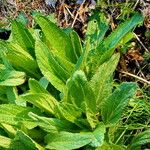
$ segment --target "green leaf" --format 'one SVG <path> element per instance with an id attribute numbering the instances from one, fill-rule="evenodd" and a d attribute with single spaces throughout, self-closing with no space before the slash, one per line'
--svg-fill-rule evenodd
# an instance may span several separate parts
<path id="1" fill-rule="evenodd" d="M 77 61 L 77 63 L 76 64 L 73 72 L 75 72 L 75 71 L 84 69 L 84 66 L 86 59 L 87 52 L 86 49 L 83 49 L 83 52 Z"/>
<path id="2" fill-rule="evenodd" d="M 9 102 L 10 103 L 14 103 L 15 105 L 16 101 L 17 97 L 18 99 L 18 92 L 16 87 L 9 87 L 11 86 L 7 87 L 7 92 L 6 90 L 7 94 L 6 92 L 7 96 L 7 98 Z"/>
<path id="3" fill-rule="evenodd" d="M 0 147 L 5 148 L 5 149 L 9 148 L 12 141 L 11 139 L 3 136 L 0 136 Z"/>
<path id="4" fill-rule="evenodd" d="M 65 132 L 61 132 L 59 133 L 54 133 L 48 134 L 45 138 L 45 142 L 47 143 L 46 147 L 47 149 L 66 150 L 77 149 L 86 145 L 90 143 L 91 141 L 92 143 L 92 138 L 91 134 L 85 133 L 73 133 Z"/>
<path id="5" fill-rule="evenodd" d="M 123 83 L 118 87 L 116 89 L 104 102 L 102 105 L 102 107 L 101 111 L 103 120 L 106 125 L 109 125 L 117 123 L 121 118 L 122 113 L 124 110 L 124 109 L 127 105 L 130 98 L 133 97 L 136 91 L 137 85 L 136 87 L 136 83 L 132 83 L 131 82 L 127 83 Z"/>
<path id="6" fill-rule="evenodd" d="M 7 56 L 6 56 L 9 61 L 12 65 L 12 66 L 18 70 L 26 72 L 26 73 L 32 77 L 32 76 L 36 78 L 39 78 L 39 72 L 37 63 L 33 57 L 20 46 L 19 45 L 15 43 L 10 43 L 12 44 L 7 44 L 8 49 Z"/>
<path id="7" fill-rule="evenodd" d="M 90 146 L 94 147 L 98 147 L 102 145 L 104 140 L 105 128 L 104 124 L 100 123 L 96 129 L 92 132 L 86 132 L 74 133 L 66 132 L 52 133 L 48 134 L 45 138 L 46 143 L 48 143 L 48 146 L 47 144 L 46 148 L 51 149 L 63 149 L 61 150 L 76 149 L 82 147 L 89 144 Z"/>
<path id="8" fill-rule="evenodd" d="M 57 100 L 49 94 L 43 93 L 27 93 L 29 94 L 25 94 L 20 97 L 22 101 L 23 100 L 31 103 L 42 110 L 44 110 L 44 111 L 49 113 L 55 115 L 55 108 L 58 104 Z"/>
<path id="9" fill-rule="evenodd" d="M 76 59 L 76 62 L 81 55 L 82 53 L 83 52 L 81 43 L 80 39 L 78 35 L 75 31 L 72 30 L 69 35 L 70 35 L 71 40 L 72 42 L 74 55 Z"/>
<path id="10" fill-rule="evenodd" d="M 119 45 L 118 44 L 125 35 L 126 37 L 126 34 L 132 30 L 136 25 L 140 24 L 143 20 L 143 19 L 142 15 L 141 15 L 137 13 L 134 16 L 122 24 L 109 35 L 104 41 L 99 44 L 95 52 L 93 59 L 93 61 L 97 63 L 97 64 L 101 64 L 111 57 L 114 52 L 115 48 Z"/>
<path id="11" fill-rule="evenodd" d="M 34 44 L 35 42 L 32 36 L 28 30 L 23 24 L 14 20 L 12 23 L 12 32 L 13 40 L 16 42 L 25 50 L 30 54 L 33 56 L 35 56 L 34 51 Z"/>
<path id="12" fill-rule="evenodd" d="M 70 75 L 70 72 L 68 72 L 67 66 L 62 65 L 57 59 L 50 51 L 46 45 L 42 42 L 40 41 L 36 41 L 36 54 L 37 60 L 39 67 L 43 74 L 50 82 L 54 87 L 60 91 L 63 91 L 65 84 Z"/>
<path id="13" fill-rule="evenodd" d="M 42 93 L 49 94 L 49 92 L 45 89 L 43 89 L 45 88 L 40 85 L 40 82 L 39 82 L 34 79 L 29 79 L 29 83 L 30 93 Z"/>
<path id="14" fill-rule="evenodd" d="M 141 150 L 141 146 L 145 144 L 150 143 L 150 130 L 147 130 L 143 132 L 134 137 L 127 149 L 130 150 Z"/>
<path id="15" fill-rule="evenodd" d="M 5 69 L 5 70 L 0 69 L 0 86 L 17 86 L 23 84 L 25 81 L 25 74 L 26 73 L 17 71 L 9 70 Z"/>
<path id="16" fill-rule="evenodd" d="M 66 131 L 75 131 L 75 130 L 77 126 L 76 126 L 68 121 L 66 120 L 59 119 L 55 118 L 50 118 L 39 116 L 33 113 L 29 113 L 29 115 L 37 124 L 37 125 L 47 132 L 51 132 L 51 133 L 55 132 Z"/>
<path id="17" fill-rule="evenodd" d="M 123 145 L 117 145 L 112 143 L 112 144 L 104 142 L 104 144 L 100 147 L 95 150 L 126 150 L 125 146 L 124 148 Z"/>
<path id="18" fill-rule="evenodd" d="M 103 144 L 104 140 L 104 135 L 106 131 L 105 126 L 103 123 L 100 123 L 94 131 L 93 133 L 92 133 L 95 139 L 90 143 L 90 146 L 95 147 L 99 147 Z"/>
<path id="19" fill-rule="evenodd" d="M 71 41 L 71 40 L 68 35 L 59 28 L 52 22 L 50 21 L 45 17 L 40 16 L 36 16 L 35 19 L 38 24 L 39 24 L 42 29 L 47 40 L 49 45 L 49 48 L 51 48 L 53 52 L 54 53 L 59 56 L 64 57 L 62 58 L 66 58 L 71 62 L 76 63 L 76 59 L 74 58 L 76 58 L 73 52 L 73 47 Z"/>
<path id="20" fill-rule="evenodd" d="M 104 101 L 111 93 L 112 88 L 111 84 L 110 79 L 113 74 L 114 70 L 115 71 L 117 64 L 119 60 L 119 54 L 117 54 L 113 55 L 110 59 L 110 60 L 107 61 L 101 65 L 99 67 L 96 71 L 89 83 L 89 84 L 92 88 L 96 97 L 96 104 L 98 111 L 100 108 L 100 106 L 103 100 Z"/>
<path id="21" fill-rule="evenodd" d="M 11 125 L 3 123 L 2 122 L 0 126 L 3 128 L 10 138 L 14 138 L 14 137 L 16 133 L 16 129 Z"/>
<path id="22" fill-rule="evenodd" d="M 68 88 L 67 94 L 66 101 L 75 105 L 79 108 L 80 108 L 84 111 L 86 111 L 87 118 L 92 128 L 94 128 L 96 124 L 97 120 L 96 115 L 96 105 L 95 96 L 92 89 L 91 88 L 88 84 L 88 82 L 85 75 L 83 71 L 79 70 L 80 71 L 76 71 L 69 80 L 67 84 Z"/>
<path id="23" fill-rule="evenodd" d="M 15 150 L 21 150 L 19 149 L 25 150 L 29 149 L 30 150 L 45 150 L 45 148 L 44 148 L 34 141 L 27 135 L 23 132 L 22 131 L 18 131 L 16 134 L 15 138 L 12 142 L 11 147 L 10 145 L 10 149 Z"/>
<path id="24" fill-rule="evenodd" d="M 34 112 L 32 113 L 40 114 L 38 110 L 34 108 L 26 107 L 19 106 L 12 104 L 3 104 L 1 105 L 0 106 L 0 123 L 4 123 L 12 125 L 17 125 L 23 121 L 32 121 L 32 120 L 28 115 L 29 112 Z"/>
<path id="25" fill-rule="evenodd" d="M 85 102 L 87 106 L 92 109 L 94 113 L 95 109 L 96 111 L 95 106 L 96 106 L 95 101 L 95 97 L 92 89 L 88 86 L 88 82 L 86 77 L 83 71 L 79 70 L 80 71 L 76 71 L 68 81 L 67 84 L 68 89 L 68 93 L 66 94 L 68 94 L 67 101 L 71 103 L 76 105 L 77 107 L 82 108 L 82 106 L 83 106 Z"/>
<path id="26" fill-rule="evenodd" d="M 58 117 L 58 118 L 62 118 L 67 120 L 73 123 L 75 123 L 77 119 L 81 116 L 82 112 L 82 110 L 78 108 L 71 104 L 67 103 L 59 103 L 59 105 L 57 105 L 55 112 Z"/>
<path id="27" fill-rule="evenodd" d="M 7 68 L 9 70 L 13 70 L 13 68 L 9 61 L 6 57 L 6 51 L 1 51 L 0 52 L 0 57 L 2 60 L 3 65 L 4 63 L 5 68 Z M 4 47 L 7 49 L 6 47 L 8 46 Z M 3 50 L 3 48 L 1 49 Z"/>
<path id="28" fill-rule="evenodd" d="M 89 39 L 90 39 L 91 49 L 91 50 L 97 48 L 98 44 L 100 44 L 100 43 L 103 39 L 105 35 L 106 31 L 107 31 L 109 26 L 108 25 L 108 20 L 107 22 L 106 18 L 103 13 L 101 13 L 97 12 L 99 13 L 94 13 L 91 17 L 89 23 L 88 21 L 88 25 L 86 33 L 86 40 Z"/>

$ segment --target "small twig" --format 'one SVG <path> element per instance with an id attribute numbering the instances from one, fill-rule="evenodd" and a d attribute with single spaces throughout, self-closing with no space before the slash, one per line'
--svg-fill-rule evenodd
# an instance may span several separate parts
<path id="1" fill-rule="evenodd" d="M 148 84 L 149 85 L 150 85 L 150 81 L 147 81 L 147 80 L 140 77 L 136 75 L 132 74 L 128 72 L 123 71 L 119 71 L 122 73 L 135 78 L 143 82 Z"/>
<path id="2" fill-rule="evenodd" d="M 67 15 L 65 7 L 64 8 L 64 14 L 66 25 L 67 26 L 68 26 L 68 22 Z"/>
<path id="3" fill-rule="evenodd" d="M 85 3 L 85 0 L 83 0 L 83 1 L 78 10 L 76 14 L 72 24 L 71 27 L 73 28 L 79 14 L 80 9 L 82 8 L 84 3 Z"/>
<path id="4" fill-rule="evenodd" d="M 140 0 L 137 0 L 133 8 L 134 11 L 136 7 L 137 6 Z"/>
<path id="5" fill-rule="evenodd" d="M 138 36 L 134 33 L 135 36 L 138 41 L 142 46 L 145 50 L 145 51 L 149 52 L 149 51 L 141 41 Z"/>
<path id="6" fill-rule="evenodd" d="M 135 61 L 137 66 L 139 70 L 140 71 L 136 74 L 138 75 L 140 72 L 142 76 L 145 80 L 145 76 L 142 71 L 142 70 L 138 61 L 137 60 Z"/>
<path id="7" fill-rule="evenodd" d="M 74 17 L 74 15 L 69 11 L 71 10 L 69 10 L 67 5 L 65 5 L 65 7 L 68 12 L 73 19 Z"/>
<path id="8" fill-rule="evenodd" d="M 70 11 L 67 6 L 66 4 L 65 7 L 66 9 L 70 15 L 73 20 L 74 18 L 74 16 Z M 79 21 L 81 20 L 77 18 L 78 22 Z"/>

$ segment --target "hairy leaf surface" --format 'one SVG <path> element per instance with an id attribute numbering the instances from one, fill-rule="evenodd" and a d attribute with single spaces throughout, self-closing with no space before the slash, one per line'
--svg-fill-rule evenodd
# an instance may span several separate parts
<path id="1" fill-rule="evenodd" d="M 25 94 L 21 96 L 21 99 L 31 103 L 42 110 L 45 110 L 43 111 L 47 112 L 51 114 L 54 114 L 55 116 L 55 108 L 58 103 L 56 99 L 49 94 L 43 93 L 27 93 L 29 94 Z"/>
<path id="2" fill-rule="evenodd" d="M 117 64 L 119 60 L 119 54 L 116 54 L 112 56 L 110 60 L 106 61 L 104 64 L 100 65 L 96 72 L 93 76 L 89 83 L 89 84 L 92 88 L 96 97 L 96 104 L 98 111 L 100 108 L 101 102 L 109 96 L 109 94 L 111 94 L 112 87 L 111 84 L 110 79 L 112 75 L 116 68 Z"/>
<path id="3" fill-rule="evenodd" d="M 71 40 L 68 35 L 59 28 L 52 22 L 50 21 L 46 18 L 41 16 L 37 16 L 36 18 L 35 16 L 35 19 L 42 29 L 42 31 L 43 31 L 45 35 L 47 40 L 48 40 L 50 47 L 53 51 L 54 52 L 59 56 L 64 57 L 62 58 L 66 58 L 71 62 L 75 63 L 76 61 L 75 56 L 73 51 L 73 47 L 71 41 Z"/>
<path id="4" fill-rule="evenodd" d="M 28 115 L 29 112 L 34 112 L 32 113 L 40 114 L 37 109 L 26 107 L 19 106 L 12 104 L 4 104 L 0 105 L 0 123 L 4 123 L 12 125 L 18 125 L 18 123 L 21 123 L 23 121 L 32 121 L 32 120 Z"/>
<path id="5" fill-rule="evenodd" d="M 45 148 L 44 148 L 37 143 L 26 134 L 22 131 L 20 129 L 19 132 L 18 130 L 14 139 L 11 144 L 10 149 L 15 150 L 21 150 L 19 149 L 24 150 L 28 150 L 26 149 L 33 150 L 45 150 Z"/>
<path id="6" fill-rule="evenodd" d="M 47 135 L 45 139 L 45 140 L 47 144 L 46 148 L 49 149 L 63 150 L 67 150 L 76 149 L 84 146 L 85 145 L 90 144 L 88 143 L 92 142 L 92 138 L 91 134 L 85 133 L 73 133 L 65 132 L 61 132 L 59 133 L 55 133 L 51 134 L 53 133 Z"/>
<path id="7" fill-rule="evenodd" d="M 12 141 L 13 140 L 4 136 L 1 136 L 0 134 L 0 148 L 8 149 L 9 148 Z"/>
<path id="8" fill-rule="evenodd" d="M 88 21 L 88 25 L 86 35 L 86 40 L 89 39 L 91 44 L 91 50 L 95 49 L 95 47 L 96 49 L 99 43 L 100 45 L 100 43 L 103 39 L 107 30 L 108 30 L 108 23 L 104 15 L 104 14 L 101 13 L 101 15 L 98 11 L 98 13 L 96 13 L 92 16 L 91 17 L 89 23 Z"/>
<path id="9" fill-rule="evenodd" d="M 34 42 L 35 42 L 32 36 L 28 30 L 23 24 L 14 20 L 12 23 L 12 32 L 13 40 L 14 40 L 25 50 L 30 54 L 33 56 L 35 56 L 34 51 Z"/>
<path id="10" fill-rule="evenodd" d="M 8 51 L 6 56 L 9 61 L 12 65 L 12 66 L 18 70 L 26 72 L 26 73 L 32 77 L 38 78 L 39 77 L 38 66 L 36 60 L 27 52 L 19 45 L 15 43 L 10 43 L 12 44 L 7 44 L 8 48 L 7 47 Z"/>
<path id="11" fill-rule="evenodd" d="M 68 121 L 66 120 L 59 119 L 55 118 L 50 118 L 39 116 L 33 113 L 29 113 L 29 115 L 37 124 L 37 125 L 47 132 L 51 132 L 51 133 L 55 132 L 66 131 L 75 131 L 77 126 L 76 126 Z"/>
<path id="12" fill-rule="evenodd" d="M 127 105 L 129 100 L 132 96 L 134 96 L 136 90 L 136 86 L 137 87 L 135 83 L 123 83 L 118 87 L 117 87 L 115 91 L 105 100 L 102 106 L 102 116 L 103 120 L 106 125 L 110 125 L 116 123 L 120 120 L 122 113 L 124 109 Z"/>
<path id="13" fill-rule="evenodd" d="M 58 118 L 62 118 L 67 120 L 73 123 L 75 123 L 77 119 L 81 116 L 82 112 L 82 110 L 81 109 L 76 107 L 72 104 L 66 103 L 59 103 L 59 105 L 57 105 L 55 112 Z"/>
<path id="14" fill-rule="evenodd" d="M 76 149 L 84 146 L 88 144 L 93 147 L 98 147 L 102 145 L 104 140 L 105 127 L 102 123 L 100 124 L 99 124 L 97 128 L 92 132 L 88 132 L 72 133 L 68 132 L 52 133 L 48 134 L 45 139 L 46 143 L 48 143 L 48 146 L 47 144 L 46 148 L 51 149 L 61 149 L 65 150 L 72 149 Z"/>
<path id="15" fill-rule="evenodd" d="M 42 93 L 49 94 L 49 93 L 45 88 L 44 90 L 44 86 L 43 88 L 38 81 L 34 79 L 29 79 L 29 83 L 30 93 Z"/>
<path id="16" fill-rule="evenodd" d="M 82 53 L 83 52 L 81 43 L 80 39 L 78 35 L 75 31 L 71 31 L 70 34 L 69 33 L 72 42 L 74 55 L 76 58 L 76 62 L 81 55 Z"/>
<path id="17" fill-rule="evenodd" d="M 77 70 L 69 80 L 67 84 L 68 88 L 68 94 L 67 98 L 68 102 L 69 102 L 76 105 L 76 106 L 80 108 L 85 112 L 86 112 L 87 118 L 92 128 L 94 128 L 96 124 L 97 120 L 96 115 L 96 103 L 95 96 L 92 89 L 91 88 L 88 84 L 88 82 L 85 75 L 83 71 L 79 70 L 78 72 Z"/>
<path id="18" fill-rule="evenodd" d="M 39 67 L 43 74 L 50 82 L 55 88 L 61 91 L 62 91 L 68 78 L 69 78 L 70 74 L 68 71 L 67 66 L 64 66 L 58 62 L 56 58 L 50 51 L 46 45 L 40 41 L 37 41 L 36 44 L 36 54 L 37 60 Z"/>
<path id="19" fill-rule="evenodd" d="M 25 73 L 23 72 L 15 71 L 13 70 L 9 70 L 5 69 L 5 70 L 0 69 L 0 86 L 15 86 L 23 84 L 25 81 Z"/>
<path id="20" fill-rule="evenodd" d="M 99 44 L 95 52 L 94 51 L 93 61 L 98 64 L 101 64 L 111 57 L 114 52 L 115 49 L 118 45 L 121 39 L 130 31 L 137 25 L 143 21 L 143 19 L 142 15 L 138 14 L 135 14 L 134 16 L 125 22 L 123 23 L 108 36 L 104 41 Z"/>

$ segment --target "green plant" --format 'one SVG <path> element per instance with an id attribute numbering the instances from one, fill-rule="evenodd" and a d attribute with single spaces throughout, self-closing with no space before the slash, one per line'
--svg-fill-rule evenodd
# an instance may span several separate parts
<path id="1" fill-rule="evenodd" d="M 129 101 L 135 94 L 137 87 L 136 83 L 122 83 L 115 86 L 113 79 L 113 75 L 120 57 L 119 53 L 114 54 L 115 48 L 129 40 L 122 41 L 131 31 L 133 27 L 142 22 L 143 18 L 139 14 L 135 14 L 132 18 L 121 25 L 112 33 L 108 37 L 104 38 L 105 34 L 108 29 L 108 24 L 103 14 L 94 15 L 89 23 L 85 42 L 82 47 L 79 37 L 75 31 L 71 30 L 64 31 L 59 28 L 53 23 L 46 18 L 41 16 L 35 16 L 35 20 L 41 29 L 27 29 L 20 23 L 16 21 L 12 21 L 12 36 L 7 42 L 1 41 L 2 52 L 1 59 L 1 70 L 0 75 L 5 76 L 4 81 L 0 81 L 0 96 L 2 100 L 5 95 L 5 101 L 9 100 L 10 94 L 13 95 L 12 104 L 0 104 L 0 146 L 5 149 L 37 149 L 41 150 L 48 149 L 59 149 L 63 150 L 83 148 L 86 149 L 128 149 L 137 147 L 139 148 L 141 144 L 149 142 L 149 129 L 135 137 L 131 143 L 126 145 L 120 144 L 115 141 L 115 134 L 121 121 L 122 114 Z M 26 80 L 28 80 L 28 86 L 24 83 L 24 72 L 26 75 Z M 22 89 L 23 94 L 19 94 L 15 89 Z M 9 82 L 15 78 L 19 82 Z M 3 73 L 3 68 L 8 71 Z M 15 73 L 7 76 L 7 72 L 10 74 Z M 112 131 L 115 126 L 116 130 Z M 11 71 L 15 69 L 17 71 Z"/>

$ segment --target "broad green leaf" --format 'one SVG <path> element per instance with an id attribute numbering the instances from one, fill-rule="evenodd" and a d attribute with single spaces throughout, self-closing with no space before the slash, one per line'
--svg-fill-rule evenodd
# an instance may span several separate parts
<path id="1" fill-rule="evenodd" d="M 45 87 L 42 87 L 38 81 L 33 79 L 29 79 L 29 83 L 30 93 L 42 93 L 49 94 L 49 92 L 48 91 L 43 88 Z"/>
<path id="2" fill-rule="evenodd" d="M 134 137 L 127 149 L 130 150 L 141 150 L 141 146 L 145 144 L 150 143 L 150 130 L 147 130 L 143 132 Z"/>
<path id="3" fill-rule="evenodd" d="M 85 70 L 87 72 L 86 68 L 87 70 L 86 66 L 87 67 L 86 63 L 89 51 L 90 51 L 90 41 L 88 40 L 87 39 L 85 47 L 83 47 L 83 51 L 81 55 L 77 61 L 77 62 L 73 71 L 73 73 L 78 70 Z"/>
<path id="4" fill-rule="evenodd" d="M 68 121 L 66 120 L 59 119 L 55 118 L 50 118 L 39 116 L 33 113 L 29 113 L 29 115 L 37 124 L 37 125 L 47 132 L 51 132 L 51 133 L 55 132 L 66 131 L 70 132 L 68 131 L 75 131 L 77 127 L 78 126 L 76 126 Z"/>
<path id="5" fill-rule="evenodd" d="M 14 138 L 14 137 L 16 133 L 16 129 L 11 125 L 3 123 L 2 122 L 0 126 L 3 128 L 10 138 Z"/>
<path id="6" fill-rule="evenodd" d="M 143 20 L 143 19 L 142 15 L 141 15 L 137 13 L 138 14 L 136 14 L 131 18 L 123 23 L 108 36 L 104 41 L 99 44 L 95 52 L 94 51 L 93 61 L 98 64 L 101 64 L 111 57 L 114 52 L 115 48 L 119 45 L 118 44 L 125 35 L 126 37 L 126 34 L 132 30 L 136 25 L 140 24 Z"/>
<path id="7" fill-rule="evenodd" d="M 35 56 L 34 51 L 34 44 L 35 42 L 32 36 L 28 30 L 23 24 L 14 20 L 12 23 L 12 32 L 13 40 L 16 42 L 25 50 L 30 54 L 33 56 Z"/>
<path id="8" fill-rule="evenodd" d="M 86 33 L 86 40 L 89 39 L 90 41 L 91 46 L 91 50 L 95 49 L 95 47 L 96 49 L 99 43 L 100 45 L 100 43 L 104 37 L 106 32 L 107 31 L 109 26 L 108 27 L 108 22 L 105 17 L 103 13 L 101 13 L 97 12 L 99 13 L 94 13 L 91 17 L 89 23 L 88 21 L 88 25 Z"/>
<path id="9" fill-rule="evenodd" d="M 44 110 L 44 111 L 49 113 L 55 115 L 55 108 L 58 104 L 57 100 L 52 96 L 50 94 L 42 93 L 27 93 L 29 94 L 25 94 L 21 96 L 22 101 L 23 100 L 31 103 L 42 110 Z"/>
<path id="10" fill-rule="evenodd" d="M 0 86 L 0 103 L 7 103 L 8 101 L 6 93 L 7 93 L 7 87 L 5 86 Z"/>
<path id="11" fill-rule="evenodd" d="M 67 103 L 59 103 L 59 105 L 57 105 L 55 112 L 58 118 L 62 118 L 67 120 L 73 123 L 75 123 L 78 118 L 80 118 L 81 114 L 82 114 L 82 110 L 78 108 L 71 104 Z"/>
<path id="12" fill-rule="evenodd" d="M 142 15 L 137 13 L 138 14 L 136 14 L 131 18 L 125 22 L 123 23 L 108 36 L 102 45 L 102 47 L 103 45 L 105 49 L 103 50 L 107 50 L 115 48 L 119 41 L 132 29 L 137 25 L 141 23 L 143 21 L 143 17 Z M 100 44 L 98 48 L 100 48 L 101 45 Z"/>
<path id="13" fill-rule="evenodd" d="M 17 86 L 23 84 L 25 81 L 25 74 L 26 73 L 17 71 L 11 70 L 4 69 L 6 70 L 4 70 L 0 69 L 0 86 Z"/>
<path id="14" fill-rule="evenodd" d="M 86 114 L 87 120 L 89 123 L 92 129 L 94 129 L 98 123 L 98 117 L 95 115 L 98 114 L 93 112 L 88 108 L 86 108 Z"/>
<path id="15" fill-rule="evenodd" d="M 69 74 L 72 74 L 72 70 L 73 70 L 75 65 L 72 63 L 61 57 L 55 57 L 57 62 L 64 68 L 68 71 Z"/>
<path id="16" fill-rule="evenodd" d="M 5 68 L 7 68 L 9 70 L 13 70 L 13 68 L 9 61 L 6 57 L 6 52 L 2 51 L 0 51 L 0 57 L 2 61 L 3 65 L 4 63 Z M 5 48 L 6 48 L 6 47 L 5 46 Z M 2 48 L 2 50 L 3 50 L 3 49 Z"/>
<path id="17" fill-rule="evenodd" d="M 122 46 L 123 45 L 129 41 L 134 38 L 134 33 L 132 32 L 128 32 L 120 41 L 118 45 L 118 46 Z"/>
<path id="18" fill-rule="evenodd" d="M 36 78 L 39 78 L 40 74 L 39 76 L 39 71 L 37 63 L 33 57 L 20 46 L 19 45 L 15 43 L 10 43 L 12 44 L 7 44 L 8 48 L 6 49 L 8 49 L 7 56 L 6 56 L 9 61 L 15 69 L 26 72 L 26 73 L 32 77 L 32 76 Z"/>
<path id="19" fill-rule="evenodd" d="M 79 108 L 81 108 L 84 112 L 86 111 L 87 118 L 92 128 L 94 128 L 96 124 L 97 120 L 96 115 L 96 105 L 95 96 L 92 89 L 91 88 L 88 84 L 88 82 L 85 75 L 83 71 L 79 70 L 74 73 L 67 83 L 68 89 L 66 99 L 66 101 L 75 105 Z"/>
<path id="20" fill-rule="evenodd" d="M 81 55 L 82 53 L 83 52 L 81 43 L 80 39 L 78 35 L 75 31 L 72 30 L 69 35 L 70 35 L 71 41 L 72 41 L 73 49 L 74 54 L 76 58 L 76 62 Z"/>
<path id="21" fill-rule="evenodd" d="M 77 70 L 67 82 L 68 91 L 67 95 L 68 93 L 67 101 L 71 103 L 76 105 L 77 107 L 82 108 L 82 106 L 83 106 L 85 102 L 87 106 L 92 109 L 94 113 L 96 109 L 95 108 L 96 104 L 95 101 L 95 97 L 92 89 L 88 86 L 88 82 L 86 77 L 83 71 L 79 70 L 78 72 Z"/>
<path id="22" fill-rule="evenodd" d="M 103 123 L 100 123 L 97 127 L 93 132 L 94 133 L 92 133 L 95 138 L 96 139 L 92 139 L 94 140 L 90 143 L 90 146 L 95 147 L 99 147 L 103 144 L 104 140 L 104 135 L 106 131 L 105 126 Z"/>
<path id="23" fill-rule="evenodd" d="M 4 52 L 7 51 L 6 46 L 7 45 L 5 40 L 0 39 L 0 49 L 4 51 Z"/>
<path id="24" fill-rule="evenodd" d="M 0 147 L 5 148 L 3 149 L 8 149 L 10 147 L 12 140 L 11 139 L 0 135 Z"/>
<path id="25" fill-rule="evenodd" d="M 7 88 L 6 95 L 7 93 L 7 98 L 9 102 L 10 103 L 15 104 L 16 102 L 17 97 L 18 99 L 18 92 L 16 87 L 12 87 L 8 86 Z"/>
<path id="26" fill-rule="evenodd" d="M 1 105 L 0 106 L 0 123 L 4 123 L 12 125 L 19 125 L 19 123 L 21 123 L 23 121 L 32 121 L 32 120 L 28 115 L 29 112 L 34 112 L 32 113 L 40 114 L 38 110 L 34 108 L 25 107 L 19 106 L 12 104 L 3 104 Z"/>
<path id="27" fill-rule="evenodd" d="M 36 41 L 36 55 L 38 64 L 40 69 L 43 74 L 50 82 L 54 87 L 60 91 L 62 91 L 64 88 L 66 82 L 70 75 L 70 73 L 68 71 L 67 66 L 65 66 L 61 64 L 59 63 L 61 62 L 58 62 L 56 57 L 51 53 L 49 49 L 44 43 L 40 41 Z"/>
<path id="28" fill-rule="evenodd" d="M 86 56 L 88 52 L 87 52 L 85 48 L 84 47 L 83 52 L 77 61 L 77 63 L 76 64 L 73 72 L 75 72 L 75 71 L 84 69 L 84 67 L 86 60 Z"/>
<path id="29" fill-rule="evenodd" d="M 95 150 L 126 150 L 125 146 L 124 148 L 123 145 L 119 146 L 121 145 L 112 144 L 114 143 L 111 144 L 104 142 L 104 144 L 100 147 Z"/>
<path id="30" fill-rule="evenodd" d="M 110 60 L 107 61 L 101 65 L 99 67 L 96 71 L 89 83 L 89 84 L 92 88 L 94 92 L 96 99 L 96 106 L 99 111 L 100 107 L 100 106 L 103 100 L 104 101 L 109 95 L 110 94 L 111 94 L 112 87 L 110 82 L 110 78 L 115 70 L 118 62 L 119 60 L 119 54 L 117 54 L 113 55 L 110 59 Z"/>
<path id="31" fill-rule="evenodd" d="M 65 150 L 77 149 L 84 146 L 88 144 L 93 141 L 91 134 L 87 133 L 73 133 L 65 132 L 61 132 L 59 133 L 54 133 L 48 134 L 45 138 L 45 142 L 47 143 L 46 148 L 48 149 Z"/>
<path id="32" fill-rule="evenodd" d="M 14 139 L 11 144 L 10 149 L 15 150 L 21 150 L 19 149 L 24 150 L 28 150 L 26 149 L 31 150 L 45 150 L 45 148 L 44 148 L 34 141 L 32 140 L 34 139 L 32 139 L 27 135 L 23 132 L 19 130 L 16 134 L 15 138 Z"/>
<path id="33" fill-rule="evenodd" d="M 50 21 L 45 17 L 40 16 L 36 16 L 35 19 L 36 21 L 40 26 L 48 42 L 49 46 L 55 54 L 64 58 L 66 58 L 71 62 L 76 63 L 75 54 L 73 52 L 73 47 L 71 41 L 71 40 L 68 35 L 59 28 L 53 23 Z"/>
<path id="34" fill-rule="evenodd" d="M 48 145 L 47 144 L 46 148 L 51 149 L 63 149 L 61 150 L 76 149 L 82 147 L 89 144 L 90 146 L 94 147 L 98 147 L 102 145 L 104 140 L 105 128 L 104 124 L 100 123 L 96 129 L 92 132 L 87 132 L 73 133 L 67 132 L 51 133 L 46 136 L 45 140 Z"/>
<path id="35" fill-rule="evenodd" d="M 122 112 L 123 112 L 125 107 L 127 106 L 129 99 L 133 97 L 136 91 L 137 86 L 135 85 L 137 84 L 133 83 L 129 82 L 130 83 L 123 83 L 118 87 L 115 89 L 115 91 L 103 102 L 101 110 L 103 120 L 106 125 L 110 125 L 118 122 L 121 118 Z"/>

